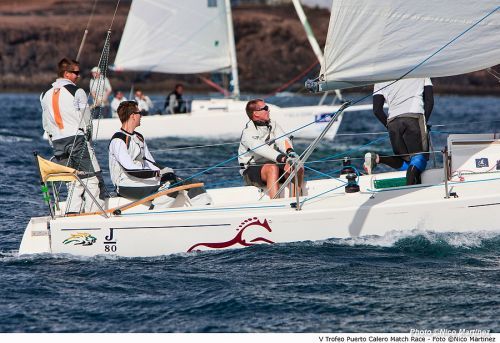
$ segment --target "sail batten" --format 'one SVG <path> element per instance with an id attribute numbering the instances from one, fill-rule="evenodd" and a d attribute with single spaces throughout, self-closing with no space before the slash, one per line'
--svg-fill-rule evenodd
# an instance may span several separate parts
<path id="1" fill-rule="evenodd" d="M 404 0 L 382 0 L 378 1 L 364 0 L 353 1 L 345 0 L 334 0 L 325 50 L 325 60 L 320 72 L 320 90 L 353 87 L 397 79 L 412 70 L 406 77 L 436 77 L 456 75 L 483 69 L 500 63 L 500 45 L 497 40 L 500 35 L 500 9 L 498 0 L 484 0 L 477 2 L 466 0 L 450 0 L 444 1 L 422 0 L 415 2 Z"/>
<path id="2" fill-rule="evenodd" d="M 221 0 L 161 0 L 133 0 L 114 64 L 115 70 L 132 71 L 143 71 L 182 74 L 229 71 L 231 67 L 231 61 L 228 41 L 225 2 Z"/>

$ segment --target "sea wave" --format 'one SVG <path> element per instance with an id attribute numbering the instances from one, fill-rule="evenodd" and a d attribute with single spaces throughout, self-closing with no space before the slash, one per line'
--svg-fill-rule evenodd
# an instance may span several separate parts
<path id="1" fill-rule="evenodd" d="M 330 239 L 322 242 L 325 244 L 344 246 L 359 246 L 387 248 L 395 251 L 425 255 L 444 255 L 462 252 L 500 252 L 500 232 L 485 231 L 471 232 L 439 232 L 422 230 L 421 229 L 409 231 L 392 231 L 382 236 L 365 236 L 352 238 L 338 239 Z"/>
<path id="2" fill-rule="evenodd" d="M 238 259 L 243 256 L 247 258 L 254 256 L 273 254 L 288 253 L 292 250 L 300 250 L 304 248 L 329 248 L 333 247 L 344 248 L 382 248 L 387 252 L 413 254 L 424 256 L 447 256 L 462 252 L 487 254 L 492 253 L 500 253 L 500 232 L 483 231 L 459 233 L 455 232 L 439 232 L 420 230 L 410 231 L 392 231 L 382 236 L 366 236 L 340 239 L 335 238 L 319 241 L 307 241 L 276 244 L 272 246 L 267 245 L 255 246 L 251 248 L 241 249 L 212 250 L 190 253 L 181 253 L 149 257 L 125 257 L 109 255 L 85 256 L 78 256 L 67 254 L 40 254 L 19 256 L 17 250 L 7 251 L 0 251 L 0 262 L 23 261 L 27 263 L 38 262 L 46 260 L 61 261 L 91 261 L 95 262 L 116 261 L 146 261 L 151 263 L 168 262 L 177 259 L 188 259 L 192 258 L 201 259 L 219 260 Z"/>
<path id="3" fill-rule="evenodd" d="M 36 137 L 29 135 L 25 133 L 30 131 L 29 130 L 21 133 L 17 132 L 14 132 L 12 129 L 8 128 L 0 128 L 0 142 L 10 143 L 21 142 L 31 142 L 38 138 L 42 138 L 41 137 Z"/>

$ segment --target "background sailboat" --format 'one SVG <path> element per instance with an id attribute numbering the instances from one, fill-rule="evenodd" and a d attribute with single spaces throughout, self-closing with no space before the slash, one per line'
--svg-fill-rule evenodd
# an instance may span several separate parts
<path id="1" fill-rule="evenodd" d="M 232 98 L 203 100 L 192 100 L 191 113 L 172 116 L 164 116 L 154 115 L 143 118 L 139 131 L 150 138 L 172 136 L 184 137 L 227 138 L 238 138 L 247 119 L 243 111 L 247 101 L 239 101 L 239 86 L 232 20 L 229 0 L 222 1 L 188 0 L 182 2 L 171 0 L 154 1 L 150 0 L 134 0 L 132 4 L 113 68 L 118 71 L 134 71 L 191 74 L 212 72 L 231 73 Z M 272 117 L 283 125 L 289 131 L 308 125 L 292 135 L 302 138 L 314 138 L 322 131 L 328 120 L 327 114 L 336 111 L 340 106 L 308 106 L 285 108 L 271 105 Z M 94 123 L 96 139 L 109 139 L 118 128 L 117 119 L 100 119 L 98 123 Z M 328 134 L 329 139 L 333 138 L 340 124 L 340 119 Z M 352 107 L 350 111 L 371 109 L 370 105 Z"/>
<path id="2" fill-rule="evenodd" d="M 154 72 L 174 74 L 192 74 L 216 72 L 226 73 L 231 72 L 233 81 L 233 97 L 239 97 L 239 90 L 236 55 L 230 6 L 228 0 L 215 0 L 211 1 L 201 0 L 171 1 L 133 0 L 114 64 L 115 70 L 129 71 Z"/>

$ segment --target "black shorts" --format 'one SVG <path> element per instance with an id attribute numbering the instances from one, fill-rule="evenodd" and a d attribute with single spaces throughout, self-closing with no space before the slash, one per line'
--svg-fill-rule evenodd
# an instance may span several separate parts
<path id="1" fill-rule="evenodd" d="M 397 155 L 407 162 L 409 162 L 412 155 L 424 152 L 428 152 L 429 148 L 427 138 L 427 134 L 423 115 L 419 115 L 418 117 L 409 117 L 401 115 L 388 122 L 388 130 L 392 147 L 395 155 Z"/>
<path id="2" fill-rule="evenodd" d="M 266 182 L 263 181 L 261 177 L 261 171 L 264 165 L 249 165 L 243 173 L 243 178 L 246 185 L 250 186 L 263 187 L 267 187 Z M 284 177 L 282 177 L 285 173 L 284 164 L 276 164 L 279 168 L 279 179 L 281 183 L 285 181 Z"/>

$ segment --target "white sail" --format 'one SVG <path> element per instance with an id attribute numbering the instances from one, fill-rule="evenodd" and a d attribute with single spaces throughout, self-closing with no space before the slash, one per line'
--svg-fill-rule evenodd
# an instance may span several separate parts
<path id="1" fill-rule="evenodd" d="M 333 0 L 329 28 L 325 50 L 325 62 L 322 66 L 320 77 L 320 90 L 327 90 L 352 87 L 397 79 L 425 60 L 455 38 L 461 36 L 405 77 L 407 78 L 424 77 L 438 77 L 462 74 L 486 68 L 500 63 L 500 2 L 496 0 L 473 1 L 469 0 L 421 0 L 417 1 L 399 0 Z"/>
<path id="2" fill-rule="evenodd" d="M 115 70 L 134 71 L 145 71 L 180 74 L 186 74 L 221 71 L 229 71 L 231 64 L 230 47 L 228 41 L 228 30 L 226 16 L 225 0 L 133 0 L 114 64 Z"/>

